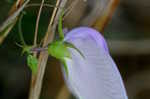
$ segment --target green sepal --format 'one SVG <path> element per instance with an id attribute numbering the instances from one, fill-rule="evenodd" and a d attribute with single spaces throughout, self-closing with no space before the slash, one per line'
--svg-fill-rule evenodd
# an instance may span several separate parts
<path id="1" fill-rule="evenodd" d="M 23 45 L 16 43 L 16 45 L 22 48 L 22 52 L 21 55 L 25 54 L 23 53 L 31 54 L 32 53 L 31 50 L 33 47 L 34 46 Z"/>
<path id="2" fill-rule="evenodd" d="M 23 47 L 22 54 L 27 53 L 27 54 L 31 54 L 31 52 L 32 46 L 28 46 L 26 45 L 24 46 Z"/>
<path id="3" fill-rule="evenodd" d="M 85 60 L 85 57 L 81 51 L 74 45 L 73 44 L 68 42 L 64 42 L 64 43 L 67 47 L 75 49 Z"/>
<path id="4" fill-rule="evenodd" d="M 68 67 L 66 62 L 63 58 L 61 61 L 64 67 L 65 72 L 68 78 L 69 71 L 68 73 Z"/>
<path id="5" fill-rule="evenodd" d="M 27 63 L 31 70 L 34 75 L 37 71 L 38 61 L 38 59 L 36 57 L 30 54 L 27 56 Z"/>
<path id="6" fill-rule="evenodd" d="M 49 55 L 50 55 L 58 59 L 64 59 L 66 57 L 67 58 L 71 58 L 71 55 L 69 51 L 65 45 L 65 43 L 64 45 L 62 41 L 55 41 L 48 46 L 48 51 Z"/>

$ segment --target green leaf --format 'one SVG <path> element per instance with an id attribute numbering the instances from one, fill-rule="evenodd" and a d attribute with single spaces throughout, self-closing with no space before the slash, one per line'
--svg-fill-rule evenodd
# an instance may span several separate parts
<path id="1" fill-rule="evenodd" d="M 64 42 L 64 43 L 67 47 L 75 49 L 85 60 L 85 57 L 81 51 L 75 46 L 72 44 L 68 42 Z"/>
<path id="2" fill-rule="evenodd" d="M 70 58 L 71 58 L 70 52 L 69 51 L 65 45 L 64 45 L 62 41 L 56 41 L 52 43 L 48 46 L 48 51 L 49 55 L 50 55 L 58 59 L 64 59 L 65 57 Z"/>
<path id="3" fill-rule="evenodd" d="M 30 68 L 32 70 L 32 74 L 33 72 L 35 74 L 37 71 L 38 59 L 34 56 L 30 54 L 30 55 L 27 56 L 27 63 Z"/>

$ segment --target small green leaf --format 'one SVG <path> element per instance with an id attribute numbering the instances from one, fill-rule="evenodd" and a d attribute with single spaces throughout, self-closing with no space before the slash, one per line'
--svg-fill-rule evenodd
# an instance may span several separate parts
<path id="1" fill-rule="evenodd" d="M 27 56 L 27 63 L 30 68 L 32 70 L 32 74 L 33 72 L 34 74 L 38 71 L 37 70 L 38 61 L 36 57 L 30 54 L 30 55 Z"/>
<path id="2" fill-rule="evenodd" d="M 81 51 L 77 48 L 75 48 L 77 47 L 72 44 L 68 42 L 64 42 L 64 43 L 67 47 L 75 49 L 85 60 L 85 57 Z"/>
<path id="3" fill-rule="evenodd" d="M 48 46 L 48 53 L 52 56 L 58 59 L 62 59 L 66 57 L 69 58 L 71 58 L 70 52 L 69 51 L 65 45 L 64 45 L 62 41 L 56 41 L 52 43 Z"/>

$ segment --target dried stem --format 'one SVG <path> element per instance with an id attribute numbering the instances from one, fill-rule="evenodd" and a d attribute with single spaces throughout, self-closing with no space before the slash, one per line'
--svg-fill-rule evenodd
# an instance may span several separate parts
<path id="1" fill-rule="evenodd" d="M 37 46 L 37 38 L 38 32 L 39 22 L 42 10 L 44 4 L 44 0 L 42 0 L 38 14 L 36 22 L 35 32 L 34 39 L 34 46 Z"/>
<path id="2" fill-rule="evenodd" d="M 30 90 L 29 99 L 39 99 L 42 85 L 43 78 L 45 71 L 46 65 L 48 58 L 48 53 L 46 52 L 41 52 L 39 56 L 39 61 L 37 74 L 36 75 L 32 75 L 31 85 Z M 49 24 L 47 32 L 44 38 L 44 41 L 43 46 L 45 46 L 51 42 L 53 41 L 54 33 L 55 29 L 57 25 L 58 24 L 56 24 L 60 14 L 61 10 L 62 9 L 58 9 L 56 6 L 56 9 L 55 7 Z M 57 0 L 56 5 L 57 6 L 65 7 L 63 6 L 66 4 L 67 0 Z"/>
<path id="3" fill-rule="evenodd" d="M 19 19 L 18 28 L 20 38 L 21 42 L 23 45 L 24 47 L 26 45 L 23 35 L 22 28 L 22 24 L 23 14 L 21 14 Z"/>
<path id="4" fill-rule="evenodd" d="M 17 21 L 18 17 L 20 13 L 25 7 L 29 2 L 31 0 L 25 0 L 27 1 L 21 0 L 17 0 L 19 1 L 14 4 L 9 12 L 9 17 L 4 21 L 0 27 L 0 33 L 2 33 L 2 35 L 0 37 L 0 44 L 3 42 L 6 37 L 13 27 Z"/>
<path id="5" fill-rule="evenodd" d="M 65 17 L 67 17 L 70 13 L 71 11 L 72 13 L 72 9 L 75 7 L 79 0 L 74 0 L 71 4 L 65 11 L 65 13 L 64 11 L 65 15 L 63 19 L 65 19 Z"/>
<path id="6" fill-rule="evenodd" d="M 63 8 L 61 7 L 49 4 L 43 4 L 44 8 L 45 7 L 58 8 Z M 29 4 L 25 7 L 27 8 L 29 7 L 33 7 L 36 6 L 34 7 L 39 6 L 42 4 L 36 3 L 31 3 L 33 4 Z"/>

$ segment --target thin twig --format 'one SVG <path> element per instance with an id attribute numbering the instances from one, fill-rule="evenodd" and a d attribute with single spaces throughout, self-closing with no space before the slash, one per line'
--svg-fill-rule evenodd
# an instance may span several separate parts
<path id="1" fill-rule="evenodd" d="M 53 22 L 54 22 L 54 19 L 56 15 L 58 8 L 54 8 L 54 9 L 50 22 L 49 27 L 51 27 Z M 59 6 L 60 2 L 60 0 L 57 0 L 56 6 Z"/>
<path id="2" fill-rule="evenodd" d="M 25 7 L 29 2 L 31 0 L 26 0 L 20 8 L 19 8 L 10 16 L 8 18 L 0 27 L 0 31 L 1 31 L 5 28 L 6 28 L 8 24 L 12 23 L 20 13 Z"/>
<path id="3" fill-rule="evenodd" d="M 9 15 L 10 13 L 10 16 L 1 24 L 0 29 L 0 33 L 4 33 L 0 36 L 0 44 L 3 42 L 6 37 L 13 27 L 17 21 L 18 17 L 20 13 L 25 7 L 29 2 L 31 0 L 26 0 L 23 4 L 19 5 L 17 5 L 17 7 L 18 7 L 20 8 L 16 8 L 16 5 L 18 3 L 15 3 L 10 11 Z M 22 2 L 22 0 L 19 0 L 19 2 Z M 14 9 L 16 10 L 13 10 Z M 6 32 L 3 32 L 4 31 Z"/>
<path id="4" fill-rule="evenodd" d="M 21 43 L 25 46 L 26 45 L 25 41 L 23 37 L 22 26 L 21 27 L 22 24 L 23 14 L 21 14 L 20 17 L 18 25 L 18 30 L 21 41 Z"/>
<path id="5" fill-rule="evenodd" d="M 53 39 L 52 25 L 54 21 L 54 19 L 56 15 L 56 12 L 57 12 L 58 8 L 54 8 L 52 16 L 51 16 L 51 18 L 46 35 L 45 34 L 44 43 L 43 43 L 43 48 L 45 46 L 48 44 L 48 42 L 51 42 Z M 61 2 L 61 0 L 57 0 L 57 2 L 56 2 L 56 6 L 60 6 L 60 2 Z M 52 37 L 52 38 L 50 38 L 50 41 L 48 41 L 49 37 Z M 54 25 L 55 26 L 55 25 Z M 50 36 L 51 35 L 51 36 Z"/>
<path id="6" fill-rule="evenodd" d="M 36 22 L 35 32 L 34 39 L 34 46 L 37 46 L 37 38 L 38 32 L 39 22 L 42 10 L 44 2 L 44 0 L 42 0 L 38 14 Z"/>
<path id="7" fill-rule="evenodd" d="M 65 12 L 64 10 L 64 15 L 63 19 L 64 19 L 71 13 L 74 8 L 78 3 L 80 0 L 76 0 L 72 1 L 72 2 L 68 8 L 66 8 Z M 85 2 L 87 2 L 87 0 L 82 0 Z"/>
<path id="8" fill-rule="evenodd" d="M 65 19 L 65 17 L 66 17 L 71 13 L 73 8 L 75 7 L 79 0 L 74 0 L 68 8 L 66 8 L 66 10 L 64 12 L 64 18 L 63 19 Z"/>
<path id="9" fill-rule="evenodd" d="M 62 8 L 62 7 L 49 4 L 43 4 L 44 7 L 57 8 Z M 33 7 L 36 6 L 34 7 L 39 6 L 42 4 L 36 3 L 30 3 L 32 4 L 28 4 L 26 7 L 26 8 L 31 7 Z"/>

